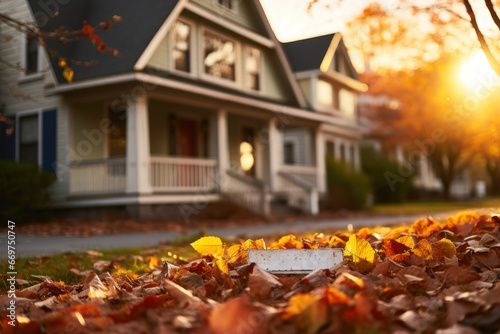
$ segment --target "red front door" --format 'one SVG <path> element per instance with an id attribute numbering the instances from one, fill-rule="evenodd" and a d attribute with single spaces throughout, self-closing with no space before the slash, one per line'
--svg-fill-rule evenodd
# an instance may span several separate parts
<path id="1" fill-rule="evenodd" d="M 198 156 L 198 124 L 195 120 L 180 118 L 178 120 L 179 146 L 179 155 L 182 156 L 194 157 Z"/>

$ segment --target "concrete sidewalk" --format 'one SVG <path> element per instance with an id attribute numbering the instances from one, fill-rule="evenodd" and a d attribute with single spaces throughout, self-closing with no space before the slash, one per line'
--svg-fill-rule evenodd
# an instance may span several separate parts
<path id="1" fill-rule="evenodd" d="M 99 235 L 87 237 L 51 236 L 26 235 L 16 234 L 16 258 L 44 255 L 50 255 L 58 253 L 83 251 L 91 249 L 98 250 L 134 247 L 149 247 L 157 245 L 162 242 L 172 241 L 182 236 L 199 234 L 200 230 L 194 229 L 186 233 L 163 231 L 144 233 L 129 233 L 106 235 Z M 402 223 L 410 223 L 427 215 L 420 214 L 404 216 L 381 216 L 370 218 L 340 219 L 320 221 L 299 221 L 288 223 L 277 223 L 266 225 L 220 228 L 204 230 L 208 235 L 227 237 L 243 235 L 259 238 L 267 235 L 278 234 L 284 235 L 290 232 L 302 232 L 309 231 L 320 232 L 327 229 L 345 229 L 349 223 L 355 228 L 367 226 L 387 226 Z M 0 237 L 0 261 L 7 260 L 7 235 Z M 435 218 L 445 218 L 458 212 L 458 211 L 434 214 L 430 214 Z"/>

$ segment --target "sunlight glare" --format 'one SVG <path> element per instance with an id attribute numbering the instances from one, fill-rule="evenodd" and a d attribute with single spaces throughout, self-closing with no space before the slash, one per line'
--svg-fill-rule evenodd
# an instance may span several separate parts
<path id="1" fill-rule="evenodd" d="M 477 51 L 462 67 L 460 75 L 460 80 L 464 83 L 471 88 L 474 88 L 488 81 L 488 80 L 492 75 L 496 75 L 492 68 L 490 66 L 485 55 L 482 51 Z"/>

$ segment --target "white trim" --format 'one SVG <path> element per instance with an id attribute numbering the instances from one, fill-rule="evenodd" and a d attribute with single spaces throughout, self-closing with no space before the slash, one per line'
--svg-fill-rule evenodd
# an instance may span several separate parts
<path id="1" fill-rule="evenodd" d="M 197 25 L 194 21 L 183 18 L 179 18 L 172 23 L 172 27 L 178 21 L 189 26 L 190 27 L 189 40 L 189 56 L 190 68 L 188 72 L 183 71 L 175 68 L 175 60 L 173 56 L 174 47 L 174 43 L 172 30 L 169 31 L 168 37 L 169 43 L 168 48 L 170 57 L 168 67 L 171 72 L 178 75 L 189 77 L 196 77 L 198 72 L 198 67 L 196 61 L 196 56 L 199 52 L 198 48 L 196 48 L 196 42 L 195 36 L 198 36 L 197 29 Z"/>
<path id="2" fill-rule="evenodd" d="M 339 127 L 334 125 L 328 124 L 323 124 L 322 129 L 322 130 L 328 137 L 329 138 L 333 138 L 337 140 L 340 138 L 346 138 L 354 140 L 358 140 L 362 139 L 362 134 L 353 130 L 346 129 L 343 127 Z"/>
<path id="3" fill-rule="evenodd" d="M 242 58 L 241 53 L 242 47 L 240 42 L 219 32 L 209 28 L 202 26 L 199 32 L 200 49 L 198 53 L 200 57 L 198 63 L 200 71 L 200 75 L 199 76 L 202 80 L 233 88 L 241 89 L 242 83 L 241 72 L 242 64 Z M 205 39 L 204 37 L 207 32 L 210 34 L 217 36 L 234 44 L 234 53 L 235 57 L 234 70 L 234 81 L 232 80 L 214 76 L 209 74 L 205 72 Z"/>
<path id="4" fill-rule="evenodd" d="M 294 76 L 293 72 L 286 56 L 280 43 L 277 39 L 271 26 L 259 1 L 260 0 L 253 0 L 254 5 L 260 16 L 271 40 L 274 44 L 279 60 L 279 62 L 284 70 L 288 82 L 291 86 L 293 92 L 297 100 L 300 107 L 305 108 L 307 107 L 307 103 L 299 85 L 297 81 Z"/>
<path id="5" fill-rule="evenodd" d="M 181 12 L 184 8 L 188 0 L 180 0 L 175 6 L 170 13 L 164 22 L 141 55 L 134 66 L 134 70 L 139 71 L 143 70 L 149 62 L 161 43 L 165 39 L 172 24 L 177 19 Z"/>
<path id="6" fill-rule="evenodd" d="M 325 72 L 327 72 L 330 68 L 330 66 L 335 54 L 335 52 L 342 38 L 341 34 L 339 33 L 335 33 L 329 46 L 326 53 L 320 66 L 320 71 Z"/>
<path id="7" fill-rule="evenodd" d="M 60 84 L 58 87 L 52 88 L 46 90 L 47 95 L 54 95 L 59 93 L 63 93 L 76 90 L 111 85 L 119 83 L 123 83 L 136 80 L 138 75 L 135 73 L 126 73 L 124 74 L 115 75 L 102 78 L 84 80 L 77 82 L 69 84 L 69 83 Z"/>
<path id="8" fill-rule="evenodd" d="M 263 67 L 264 59 L 262 50 L 253 46 L 249 45 L 245 45 L 243 48 L 242 62 L 242 66 L 244 75 L 244 90 L 250 93 L 258 95 L 262 95 L 265 90 L 264 84 L 265 80 L 263 80 L 264 72 L 264 65 Z M 258 82 L 259 89 L 255 90 L 250 87 L 249 73 L 246 68 L 246 64 L 248 57 L 248 55 L 251 49 L 257 50 L 259 52 L 258 77 L 259 77 Z"/>
<path id="9" fill-rule="evenodd" d="M 39 44 L 37 44 L 37 71 L 32 73 L 28 74 L 24 71 L 20 71 L 18 80 L 20 84 L 21 83 L 28 82 L 34 80 L 42 79 L 45 76 L 41 69 L 42 65 L 42 52 L 41 48 Z M 26 61 L 27 53 L 27 47 L 28 35 L 25 33 L 21 39 L 20 60 L 19 64 L 23 69 L 27 70 L 27 65 Z"/>
<path id="10" fill-rule="evenodd" d="M 218 25 L 246 38 L 266 47 L 271 49 L 275 47 L 275 43 L 270 39 L 258 34 L 251 31 L 241 26 L 234 23 L 230 22 L 215 15 L 206 10 L 199 7 L 191 3 L 186 3 L 185 9 L 210 21 Z"/>

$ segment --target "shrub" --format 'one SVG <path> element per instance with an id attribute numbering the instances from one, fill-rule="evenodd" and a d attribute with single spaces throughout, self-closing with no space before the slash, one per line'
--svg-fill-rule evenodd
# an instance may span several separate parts
<path id="1" fill-rule="evenodd" d="M 392 190 L 389 185 L 386 176 L 389 175 L 399 175 L 399 166 L 397 162 L 390 160 L 383 155 L 379 153 L 374 149 L 370 147 L 363 147 L 361 151 L 362 170 L 369 178 L 373 188 L 374 200 L 378 203 L 400 203 L 406 200 L 408 197 L 412 187 L 412 177 L 405 178 L 404 182 L 397 182 Z"/>
<path id="2" fill-rule="evenodd" d="M 362 173 L 352 170 L 352 168 L 341 162 L 336 161 L 333 156 L 328 155 L 326 158 L 326 168 L 329 196 L 329 203 L 332 209 L 361 209 L 366 207 L 368 194 L 371 192 L 370 183 L 368 177 Z"/>
<path id="3" fill-rule="evenodd" d="M 48 191 L 48 187 L 52 184 L 55 178 L 53 174 L 39 170 L 38 166 L 32 164 L 15 162 L 15 161 L 0 160 L 0 218 L 4 220 L 8 219 L 16 222 L 16 223 L 36 218 L 35 214 L 48 203 L 50 199 Z"/>

